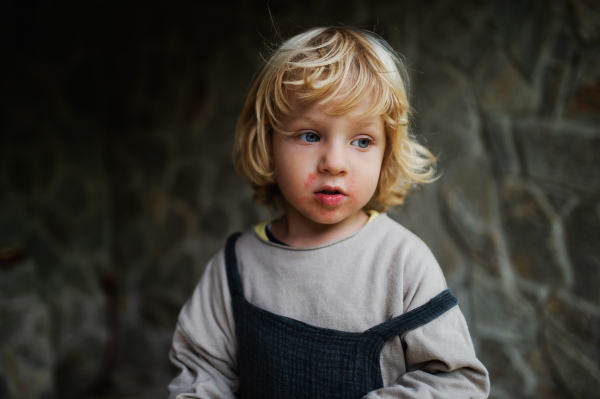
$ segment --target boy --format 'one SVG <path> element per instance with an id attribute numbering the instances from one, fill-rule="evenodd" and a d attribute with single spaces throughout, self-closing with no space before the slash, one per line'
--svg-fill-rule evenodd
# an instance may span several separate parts
<path id="1" fill-rule="evenodd" d="M 236 128 L 236 157 L 238 169 L 253 183 L 257 202 L 285 210 L 281 217 L 261 224 L 243 234 L 231 236 L 223 250 L 211 260 L 190 301 L 183 307 L 174 336 L 171 360 L 181 370 L 170 386 L 171 398 L 438 398 L 484 398 L 489 394 L 489 380 L 485 367 L 477 360 L 464 319 L 434 257 L 422 241 L 383 213 L 389 206 L 402 204 L 410 185 L 434 180 L 434 157 L 408 134 L 409 108 L 400 60 L 383 40 L 367 32 L 348 28 L 316 28 L 287 40 L 266 63 L 252 87 Z"/>

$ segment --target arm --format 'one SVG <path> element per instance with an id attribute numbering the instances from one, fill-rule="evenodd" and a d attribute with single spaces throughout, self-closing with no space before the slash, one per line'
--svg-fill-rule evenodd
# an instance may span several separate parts
<path id="1" fill-rule="evenodd" d="M 390 398 L 487 398 L 489 391 L 489 377 L 486 369 L 476 357 L 464 318 L 459 308 L 455 307 L 426 325 L 404 334 L 401 341 L 405 346 L 406 373 L 398 377 L 395 383 L 383 389 L 369 393 L 364 399 Z"/>
<path id="2" fill-rule="evenodd" d="M 169 386 L 169 399 L 198 398 L 233 398 L 238 384 L 235 361 L 237 346 L 235 339 L 235 326 L 231 309 L 229 293 L 226 279 L 223 255 L 222 251 L 210 261 L 204 274 L 190 299 L 182 308 L 174 335 L 170 356 L 171 362 L 179 369 L 179 373 Z"/>
<path id="3" fill-rule="evenodd" d="M 386 388 L 369 393 L 365 398 L 487 398 L 490 389 L 488 372 L 476 356 L 466 322 L 460 308 L 456 306 L 431 322 L 388 341 L 382 355 L 381 365 Z M 402 311 L 407 312 L 425 303 L 447 288 L 445 278 L 435 258 L 427 246 L 418 239 L 403 247 L 398 259 L 399 269 L 403 271 L 402 286 Z"/>

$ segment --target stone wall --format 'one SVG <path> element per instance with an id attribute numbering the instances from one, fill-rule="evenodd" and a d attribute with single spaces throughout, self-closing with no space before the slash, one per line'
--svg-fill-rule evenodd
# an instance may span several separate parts
<path id="1" fill-rule="evenodd" d="M 251 202 L 251 191 L 234 172 L 230 155 L 235 122 L 252 75 L 273 43 L 311 26 L 343 23 L 376 30 L 407 58 L 416 118 L 414 132 L 439 155 L 442 179 L 415 192 L 404 207 L 389 213 L 424 239 L 438 258 L 467 318 L 478 354 L 491 372 L 492 398 L 600 398 L 600 179 L 600 6 L 587 0 L 356 1 L 267 2 L 244 0 L 212 4 L 88 2 L 67 8 L 48 3 L 1 5 L 0 25 L 6 27 L 0 115 L 0 398 L 163 398 L 174 372 L 166 358 L 178 311 L 207 263 L 229 234 L 270 216 Z"/>

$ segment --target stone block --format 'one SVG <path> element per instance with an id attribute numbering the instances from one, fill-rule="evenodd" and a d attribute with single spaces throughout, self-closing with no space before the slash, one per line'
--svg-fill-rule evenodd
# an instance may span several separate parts
<path id="1" fill-rule="evenodd" d="M 52 237 L 64 248 L 70 244 L 73 236 L 73 230 L 72 219 L 67 219 L 53 207 L 46 206 L 42 209 L 40 218 L 43 224 Z"/>
<path id="2" fill-rule="evenodd" d="M 95 210 L 86 217 L 75 224 L 73 232 L 72 244 L 69 249 L 75 251 L 80 251 L 84 253 L 108 253 L 109 220 L 107 214 L 104 210 Z M 106 206 L 106 204 L 101 204 L 95 203 L 94 205 Z"/>
<path id="3" fill-rule="evenodd" d="M 459 6 L 450 1 L 440 1 L 436 2 L 423 2 L 415 3 L 415 13 L 419 14 L 421 40 L 427 48 L 433 51 L 437 57 L 450 59 L 464 69 L 469 70 L 475 65 L 493 40 L 487 28 L 487 18 L 490 12 L 489 2 L 475 1 L 465 1 Z"/>
<path id="4" fill-rule="evenodd" d="M 418 137 L 434 154 L 439 156 L 440 167 L 444 169 L 444 175 L 452 174 L 454 169 L 460 170 L 475 157 L 485 153 L 484 147 L 480 135 L 481 124 L 476 100 L 473 95 L 466 77 L 446 63 L 441 63 L 436 59 L 428 59 L 423 61 L 421 67 L 423 71 L 422 75 L 416 75 L 414 79 L 415 104 L 417 120 L 416 125 L 420 133 Z"/>
<path id="5" fill-rule="evenodd" d="M 491 112 L 530 113 L 538 109 L 539 96 L 532 84 L 522 73 L 520 68 L 508 54 L 499 46 L 491 46 L 477 66 L 473 81 L 478 100 L 484 111 Z"/>
<path id="6" fill-rule="evenodd" d="M 170 249 L 179 244 L 186 236 L 189 230 L 188 226 L 191 220 L 185 216 L 185 211 L 181 209 L 183 207 L 171 206 L 166 215 L 161 221 L 161 225 L 157 232 L 160 235 L 159 246 L 166 250 Z"/>
<path id="7" fill-rule="evenodd" d="M 576 19 L 576 25 L 579 35 L 585 42 L 596 43 L 600 40 L 600 8 L 598 5 L 597 1 L 591 0 L 569 0 L 568 2 L 574 11 L 573 13 Z"/>
<path id="8" fill-rule="evenodd" d="M 566 240 L 569 256 L 572 264 L 574 283 L 573 292 L 594 304 L 600 305 L 600 253 L 598 250 L 598 243 L 600 243 L 600 212 L 595 204 L 582 204 L 569 213 L 565 220 Z"/>
<path id="9" fill-rule="evenodd" d="M 173 195 L 185 201 L 190 208 L 195 209 L 198 205 L 198 193 L 202 178 L 202 173 L 200 165 L 196 163 L 192 163 L 192 165 L 186 165 L 179 170 L 172 184 L 172 191 Z"/>
<path id="10" fill-rule="evenodd" d="M 118 262 L 120 268 L 125 272 L 129 270 L 135 270 L 137 265 L 145 258 L 149 257 L 150 251 L 149 246 L 151 245 L 148 236 L 150 232 L 147 226 L 147 220 L 140 220 L 137 218 L 132 218 L 128 220 L 121 220 L 118 231 L 114 233 L 114 249 L 116 257 L 115 262 Z"/>
<path id="11" fill-rule="evenodd" d="M 154 262 L 148 266 L 137 287 L 140 298 L 138 309 L 143 320 L 153 328 L 169 334 L 174 330 L 177 318 L 182 305 L 190 297 L 198 279 L 195 275 L 195 267 L 194 260 L 188 254 L 179 254 L 174 257 L 168 258 L 161 262 Z"/>
<path id="12" fill-rule="evenodd" d="M 0 375 L 3 380 L 5 398 L 39 398 L 47 394 L 49 398 L 55 393 L 54 376 L 54 371 L 56 356 L 52 343 L 52 322 L 51 313 L 47 303 L 38 294 L 39 287 L 42 282 L 32 261 L 26 261 L 7 268 L 0 269 L 0 342 Z"/>
<path id="13" fill-rule="evenodd" d="M 453 179 L 447 179 L 439 191 L 441 199 L 442 208 L 441 212 L 451 236 L 472 260 L 483 267 L 492 275 L 497 276 L 501 275 L 498 247 L 501 238 L 495 228 L 498 221 L 498 216 L 493 206 L 495 193 L 493 182 L 484 162 L 476 167 L 463 170 L 463 174 L 456 174 Z"/>
<path id="14" fill-rule="evenodd" d="M 550 55 L 553 60 L 559 63 L 566 63 L 570 62 L 574 51 L 577 46 L 577 42 L 573 35 L 571 30 L 564 26 L 561 29 L 557 30 L 552 47 Z"/>
<path id="15" fill-rule="evenodd" d="M 561 217 L 565 217 L 578 204 L 579 200 L 576 193 L 571 190 L 555 185 L 541 183 L 540 187 L 544 192 L 546 197 L 554 209 Z"/>
<path id="16" fill-rule="evenodd" d="M 562 389 L 572 397 L 583 398 L 591 398 L 596 397 L 600 391 L 600 369 L 598 362 L 600 355 L 600 308 L 581 301 L 566 291 L 562 290 L 550 297 L 544 311 L 545 320 L 544 337 L 545 348 L 554 374 Z"/>
<path id="17" fill-rule="evenodd" d="M 189 254 L 181 254 L 173 263 L 163 266 L 162 271 L 164 276 L 165 286 L 163 289 L 166 298 L 171 299 L 170 306 L 174 306 L 178 315 L 180 308 L 183 304 L 190 296 L 197 283 L 197 279 L 195 273 L 197 268 L 195 260 Z"/>
<path id="18" fill-rule="evenodd" d="M 492 395 L 496 394 L 501 397 L 522 398 L 532 397 L 531 395 L 535 388 L 535 379 L 532 372 L 528 367 L 526 361 L 522 358 L 522 354 L 513 346 L 501 340 L 483 339 L 480 343 L 478 352 L 478 356 L 488 370 L 492 387 Z"/>
<path id="19" fill-rule="evenodd" d="M 207 210 L 200 219 L 200 227 L 203 232 L 213 235 L 217 237 L 224 237 L 226 232 L 229 230 L 229 218 L 227 212 L 221 208 L 215 207 L 214 208 Z"/>
<path id="20" fill-rule="evenodd" d="M 573 68 L 577 71 L 571 80 L 571 84 L 568 90 L 568 95 L 565 101 L 565 115 L 571 118 L 591 119 L 596 122 L 600 116 L 600 51 L 596 50 L 581 50 L 576 56 Z"/>
<path id="21" fill-rule="evenodd" d="M 60 397 L 69 398 L 74 398 L 79 397 L 91 387 L 94 383 L 96 378 L 102 374 L 102 364 L 107 353 L 106 349 L 105 341 L 86 333 L 68 350 L 62 353 L 55 371 L 55 377 L 57 389 L 60 393 Z"/>
<path id="22" fill-rule="evenodd" d="M 155 375 L 160 370 L 165 358 L 168 349 L 159 344 L 156 340 L 154 329 L 140 321 L 133 323 L 122 318 L 121 324 L 119 363 L 121 367 L 115 372 L 116 378 L 121 378 L 126 377 L 124 383 L 134 392 L 141 392 L 146 387 L 152 387 L 157 390 Z"/>
<path id="23" fill-rule="evenodd" d="M 471 288 L 472 292 L 472 313 L 475 326 L 474 330 L 478 337 L 489 337 L 503 342 L 508 345 L 532 346 L 537 340 L 538 324 L 536 310 L 530 303 L 515 290 L 510 291 L 502 287 L 498 280 L 490 278 L 478 271 L 473 277 Z"/>
<path id="24" fill-rule="evenodd" d="M 168 147 L 164 142 L 149 135 L 137 138 L 129 139 L 126 144 L 127 152 L 125 155 L 130 159 L 134 161 L 136 165 L 142 173 L 145 181 L 152 182 L 160 181 L 165 171 L 168 160 L 169 160 Z"/>
<path id="25" fill-rule="evenodd" d="M 501 209 L 503 230 L 511 261 L 518 276 L 527 281 L 550 286 L 561 286 L 567 282 L 567 272 L 561 256 L 562 246 L 561 236 L 558 231 L 560 227 L 560 221 L 543 196 L 543 193 L 539 190 L 520 183 L 508 182 L 503 188 Z"/>
<path id="26" fill-rule="evenodd" d="M 512 133 L 512 125 L 509 117 L 502 115 L 489 115 L 484 120 L 484 124 L 483 131 L 487 149 L 491 156 L 492 163 L 495 173 L 500 176 L 508 175 L 513 176 L 519 176 L 521 169 Z"/>
<path id="27" fill-rule="evenodd" d="M 519 152 L 522 156 L 525 173 L 532 178 L 542 183 L 554 185 L 596 198 L 600 197 L 600 134 L 600 130 L 596 124 L 549 120 L 521 119 L 515 121 L 515 137 Z"/>
<path id="28" fill-rule="evenodd" d="M 541 74 L 541 86 L 542 91 L 541 95 L 540 108 L 541 114 L 545 116 L 557 116 L 562 114 L 564 103 L 564 82 L 568 77 L 570 72 L 569 68 L 561 64 L 558 65 L 548 66 L 544 68 Z"/>
<path id="29" fill-rule="evenodd" d="M 523 72 L 525 79 L 530 82 L 534 81 L 539 67 L 542 62 L 547 43 L 552 37 L 551 32 L 560 21 L 552 12 L 557 2 L 551 0 L 544 2 L 533 0 L 523 0 L 521 1 L 493 1 L 491 10 L 492 22 L 510 53 L 510 59 L 517 61 L 514 67 Z"/>
<path id="30" fill-rule="evenodd" d="M 455 287 L 463 283 L 470 263 L 459 244 L 458 240 L 453 240 L 447 230 L 448 226 L 445 222 L 446 217 L 440 213 L 440 201 L 441 197 L 438 193 L 439 183 L 435 183 L 424 187 L 410 195 L 403 206 L 390 209 L 388 213 L 391 217 L 413 232 L 429 246 L 439 263 L 449 284 Z"/>
<path id="31" fill-rule="evenodd" d="M 216 160 L 225 165 L 231 165 L 231 154 L 233 147 L 236 122 L 244 102 L 236 98 L 231 100 L 227 99 L 222 101 L 222 105 L 217 109 L 211 109 L 212 112 L 206 116 L 207 120 L 203 129 L 195 134 L 191 141 L 191 145 L 201 156 L 211 160 Z M 215 137 L 220 138 L 215 141 Z"/>
<path id="32" fill-rule="evenodd" d="M 104 298 L 98 286 L 99 282 L 90 278 L 94 276 L 93 272 L 79 270 L 63 281 L 57 281 L 45 288 L 44 296 L 52 307 L 54 327 L 56 355 L 55 378 L 57 389 L 61 397 L 69 398 L 75 397 L 86 390 L 102 372 L 102 366 L 107 355 L 108 327 L 107 312 L 105 307 Z M 48 300 L 49 292 L 53 292 L 55 296 Z M 61 287 L 60 291 L 54 287 Z"/>
<path id="33" fill-rule="evenodd" d="M 524 355 L 528 366 L 533 374 L 535 382 L 534 392 L 528 397 L 533 398 L 558 399 L 563 399 L 566 397 L 556 382 L 551 370 L 551 366 L 547 359 L 541 338 L 536 344 L 535 348 L 519 348 Z"/>
<path id="34" fill-rule="evenodd" d="M 31 232 L 23 239 L 23 244 L 25 255 L 31 258 L 35 263 L 41 275 L 47 277 L 60 270 L 62 263 L 59 252 L 57 249 L 49 239 L 35 232 Z"/>

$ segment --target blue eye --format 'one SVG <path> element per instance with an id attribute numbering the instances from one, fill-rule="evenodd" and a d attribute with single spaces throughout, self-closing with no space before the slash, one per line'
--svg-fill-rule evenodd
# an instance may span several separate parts
<path id="1" fill-rule="evenodd" d="M 367 138 L 360 138 L 362 139 L 358 139 L 351 142 L 351 144 L 360 148 L 364 149 L 370 146 L 372 142 L 373 141 Z"/>
<path id="2" fill-rule="evenodd" d="M 298 138 L 303 141 L 311 143 L 320 141 L 320 137 L 316 133 L 312 132 L 307 132 L 299 135 Z"/>

